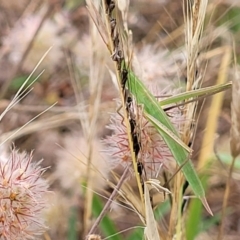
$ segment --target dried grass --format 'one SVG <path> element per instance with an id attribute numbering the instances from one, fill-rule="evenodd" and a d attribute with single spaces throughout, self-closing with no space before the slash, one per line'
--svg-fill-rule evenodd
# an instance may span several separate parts
<path id="1" fill-rule="evenodd" d="M 16 105 L 23 95 L 17 95 L 1 117 L 13 107 L 19 113 L 27 112 L 36 113 L 43 111 L 25 125 L 12 131 L 1 134 L 0 142 L 12 141 L 23 136 L 47 129 L 53 129 L 66 124 L 73 120 L 81 123 L 82 129 L 81 136 L 87 141 L 88 151 L 86 155 L 87 163 L 86 193 L 83 197 L 84 205 L 83 231 L 82 235 L 87 235 L 92 214 L 93 180 L 94 163 L 93 156 L 96 138 L 99 133 L 99 120 L 102 108 L 105 112 L 110 110 L 110 103 L 101 103 L 103 83 L 105 76 L 105 64 L 110 61 L 101 53 L 102 49 L 98 45 L 99 40 L 98 31 L 112 58 L 115 62 L 115 73 L 109 68 L 113 79 L 117 79 L 118 90 L 122 102 L 124 114 L 124 123 L 127 127 L 128 138 L 135 170 L 134 175 L 138 183 L 138 191 L 125 181 L 127 177 L 123 175 L 123 179 L 115 177 L 116 182 L 121 182 L 117 185 L 105 178 L 105 183 L 115 190 L 105 206 L 103 216 L 107 211 L 117 195 L 117 200 L 130 208 L 143 224 L 145 232 L 145 239 L 184 239 L 185 217 L 181 210 L 183 196 L 182 189 L 184 179 L 180 171 L 176 175 L 170 185 L 171 192 L 170 197 L 172 201 L 171 212 L 166 230 L 157 223 L 153 215 L 152 204 L 150 200 L 149 190 L 152 186 L 149 181 L 144 183 L 145 190 L 143 195 L 142 183 L 137 168 L 137 157 L 134 152 L 133 143 L 129 121 L 130 114 L 126 106 L 126 90 L 123 86 L 123 70 L 119 64 L 119 51 L 123 52 L 121 57 L 125 63 L 130 65 L 133 57 L 132 34 L 128 29 L 127 22 L 127 17 L 129 9 L 128 1 L 117 1 L 113 15 L 104 0 L 101 7 L 98 1 L 87 0 L 90 15 L 95 24 L 90 23 L 90 36 L 87 40 L 91 46 L 86 62 L 90 62 L 87 95 L 84 95 L 82 82 L 78 80 L 79 76 L 70 53 L 67 60 L 68 67 L 77 105 L 73 107 L 63 107 L 53 106 L 47 109 L 49 114 L 36 121 L 36 118 L 45 113 L 45 108 L 41 106 L 34 107 L 22 104 Z M 211 32 L 212 39 L 202 36 L 208 1 L 203 0 L 189 1 L 184 5 L 186 39 L 187 79 L 186 91 L 200 88 L 203 81 L 205 68 L 201 67 L 202 62 L 218 55 L 223 54 L 217 84 L 226 82 L 230 66 L 232 50 L 229 45 L 204 52 L 206 46 L 209 47 L 213 39 L 220 36 L 227 28 L 216 28 Z M 223 99 L 223 94 L 219 94 L 213 99 L 202 146 L 203 150 L 199 158 L 198 168 L 202 170 L 212 153 L 217 123 Z M 231 150 L 234 161 L 240 152 L 240 125 L 238 119 L 240 108 L 238 99 L 240 90 L 239 81 L 234 81 L 233 88 Z M 184 118 L 188 119 L 181 132 L 183 141 L 188 144 L 194 140 L 197 105 L 197 102 L 192 102 L 183 107 Z M 166 36 L 161 42 L 154 45 L 154 51 L 161 51 L 156 46 L 169 44 L 182 35 L 183 25 Z M 13 76 L 18 72 L 32 47 L 35 38 L 41 26 L 51 13 L 50 9 L 42 21 L 31 42 L 23 54 L 21 62 L 13 72 Z M 229 196 L 230 184 L 234 165 L 233 161 L 229 174 L 223 205 L 223 222 Z M 151 41 L 154 37 L 154 32 L 160 28 L 165 29 L 158 21 L 144 40 Z M 180 68 L 177 62 L 174 69 L 171 64 L 165 68 L 172 68 L 171 77 L 176 73 L 175 69 Z M 1 91 L 4 96 L 9 86 L 9 82 L 6 82 Z M 100 235 L 88 235 L 87 239 L 101 239 Z M 162 61 L 169 61 L 168 54 L 162 56 Z M 102 215 L 95 223 L 94 230 L 101 219 Z M 223 233 L 222 228 L 218 239 L 222 238 Z M 1 107 L 6 106 L 6 102 L 1 102 Z M 114 28 L 112 19 L 117 20 Z M 158 67 L 156 63 L 151 70 Z M 165 75 L 160 73 L 159 79 Z M 120 38 L 116 43 L 116 36 Z M 52 112 L 56 116 L 50 116 Z M 165 191 L 163 187 L 161 193 Z M 33 9 L 37 7 L 32 5 Z"/>
<path id="2" fill-rule="evenodd" d="M 218 236 L 218 240 L 222 240 L 224 235 L 224 226 L 228 202 L 230 193 L 232 178 L 234 167 L 235 162 L 237 157 L 240 153 L 240 143 L 239 145 L 240 137 L 240 106 L 239 96 L 240 90 L 240 83 L 239 78 L 237 73 L 237 77 L 233 80 L 232 96 L 231 115 L 231 127 L 230 142 L 230 146 L 232 157 L 232 161 L 228 174 L 224 196 L 223 201 L 222 210 L 221 223 Z"/>
<path id="3" fill-rule="evenodd" d="M 194 89 L 199 89 L 203 80 L 203 74 L 200 69 L 200 61 L 199 57 L 201 40 L 208 1 L 206 0 L 197 0 L 193 2 L 191 1 L 187 1 L 184 4 L 184 10 L 186 43 L 187 65 L 187 73 L 186 75 L 187 79 L 186 92 Z M 171 191 L 174 193 L 169 224 L 169 234 L 168 232 L 169 239 L 173 238 L 176 232 L 177 239 L 181 239 L 181 237 L 183 222 L 181 211 L 182 191 L 183 181 L 183 177 L 181 172 L 179 172 L 174 179 L 174 184 L 173 182 L 174 189 Z M 188 145 L 192 142 L 195 129 L 192 127 L 195 120 L 196 111 L 197 107 L 197 102 L 193 102 L 185 106 L 183 113 L 186 119 L 190 121 L 186 121 L 182 131 L 182 135 L 181 135 L 183 142 Z"/>
<path id="4" fill-rule="evenodd" d="M 231 129 L 231 134 L 230 143 L 231 151 L 233 158 L 236 158 L 240 153 L 240 79 L 237 74 L 237 76 L 233 81 L 232 92 L 232 96 L 231 115 L 231 124 L 232 122 Z"/>

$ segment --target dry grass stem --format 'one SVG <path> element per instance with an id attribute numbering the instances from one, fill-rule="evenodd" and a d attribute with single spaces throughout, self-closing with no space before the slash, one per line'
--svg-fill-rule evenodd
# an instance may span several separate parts
<path id="1" fill-rule="evenodd" d="M 86 238 L 86 240 L 88 239 L 88 235 L 89 236 L 95 232 L 99 224 L 110 208 L 111 205 L 113 200 L 119 191 L 122 185 L 126 179 L 127 176 L 129 172 L 129 168 L 127 166 L 124 171 L 118 183 L 114 189 L 114 190 L 109 198 L 107 203 L 105 205 L 97 219 L 94 223 L 94 224 L 90 230 Z"/>
<path id="2" fill-rule="evenodd" d="M 224 230 L 224 226 L 226 213 L 228 201 L 230 193 L 231 184 L 233 171 L 236 158 L 233 158 L 229 171 L 224 194 L 222 207 L 221 222 L 218 235 L 218 240 L 223 240 Z"/>
<path id="3" fill-rule="evenodd" d="M 219 93 L 213 97 L 210 109 L 209 110 L 210 113 L 206 124 L 206 129 L 202 143 L 202 150 L 199 157 L 198 164 L 198 168 L 201 169 L 205 166 L 209 160 L 209 159 L 214 153 L 214 141 L 211 139 L 215 139 L 215 135 L 217 127 L 218 120 L 220 113 L 223 101 L 224 93 L 222 92 L 223 93 Z M 221 63 L 217 81 L 216 84 L 222 84 L 226 82 L 227 81 L 228 73 L 232 56 L 232 51 L 231 47 L 227 46 L 222 48 L 223 58 L 222 56 L 222 61 Z"/>
<path id="4" fill-rule="evenodd" d="M 42 57 L 37 64 L 26 80 L 24 82 L 19 89 L 10 103 L 3 112 L 0 116 L 0 121 L 7 112 L 13 107 L 22 99 L 33 89 L 30 88 L 37 79 L 41 76 L 44 71 L 43 71 L 35 78 L 33 82 L 26 87 L 26 86 L 28 83 L 30 79 L 33 75 L 39 66 L 47 55 L 51 49 L 52 48 L 49 48 Z M 24 89 L 25 86 L 26 88 Z"/>
<path id="5" fill-rule="evenodd" d="M 127 55 L 130 51 L 129 50 L 129 34 L 126 23 L 124 27 L 122 16 L 124 16 L 124 12 L 121 12 L 119 8 L 115 5 L 115 1 L 106 2 L 103 0 L 104 11 L 106 12 L 106 21 L 108 36 L 110 40 L 110 44 L 109 48 L 112 58 L 115 63 L 115 68 L 120 96 L 123 111 L 124 119 L 124 123 L 127 129 L 128 138 L 131 154 L 133 166 L 137 182 L 142 204 L 144 209 L 144 203 L 143 190 L 140 178 L 138 171 L 137 160 L 137 156 L 138 154 L 136 150 L 133 145 L 133 140 L 132 129 L 130 125 L 130 121 L 136 121 L 131 118 L 132 113 L 130 112 L 130 108 L 127 107 L 129 103 L 126 101 L 131 97 L 127 93 L 126 86 L 126 82 L 128 79 L 128 70 L 126 65 L 128 61 L 127 60 Z M 113 16 L 113 10 L 116 10 L 116 16 Z"/>
<path id="6" fill-rule="evenodd" d="M 230 146 L 231 152 L 233 159 L 230 167 L 226 184 L 226 187 L 223 200 L 222 209 L 221 223 L 218 236 L 218 240 L 222 240 L 224 235 L 224 226 L 226 213 L 231 186 L 232 176 L 237 156 L 239 156 L 240 152 L 240 83 L 238 75 L 237 75 L 235 79 L 233 81 L 232 94 L 231 115 L 231 123 Z"/>
<path id="7" fill-rule="evenodd" d="M 22 112 L 37 113 L 42 112 L 47 109 L 45 105 L 39 105 L 35 106 L 31 105 L 27 105 L 19 103 L 17 104 L 16 102 L 16 104 L 12 106 L 12 109 L 18 112 Z M 61 106 L 55 106 L 48 110 L 49 113 L 63 113 L 70 112 L 85 111 L 83 110 L 87 107 L 80 104 L 79 104 L 75 106 L 65 106 L 67 107 Z M 5 109 L 10 106 L 10 101 L 6 100 L 2 100 L 1 102 L 0 100 L 0 110 Z"/>
<path id="8" fill-rule="evenodd" d="M 158 227 L 156 221 L 154 217 L 153 210 L 151 205 L 149 191 L 148 186 L 145 182 L 144 185 L 144 193 L 146 209 L 146 223 L 145 234 L 148 240 L 160 240 L 159 232 L 158 231 Z"/>
<path id="9" fill-rule="evenodd" d="M 232 95 L 231 114 L 231 130 L 230 141 L 231 153 L 234 159 L 235 158 L 240 154 L 240 79 L 238 75 L 237 75 L 232 84 L 233 84 L 232 89 Z"/>
<path id="10" fill-rule="evenodd" d="M 44 113 L 48 111 L 52 106 L 51 106 L 44 111 L 37 115 L 32 119 L 28 122 L 19 128 L 15 129 L 10 132 L 7 132 L 3 134 L 1 134 L 0 140 L 1 144 L 0 145 L 8 141 L 12 141 L 20 137 L 36 132 L 58 127 L 62 126 L 68 122 L 72 120 L 79 120 L 79 113 L 74 112 L 70 112 L 59 114 L 58 115 L 43 119 L 42 120 L 34 121 L 35 120 Z"/>
<path id="11" fill-rule="evenodd" d="M 187 62 L 187 82 L 186 91 L 188 91 L 199 88 L 201 84 L 202 80 L 202 74 L 199 67 L 200 63 L 199 57 L 200 49 L 200 44 L 206 12 L 208 1 L 206 0 L 196 0 L 195 2 L 187 1 L 184 5 L 185 30 L 186 40 Z M 180 240 L 181 236 L 182 218 L 180 206 L 180 202 L 182 201 L 182 192 L 183 178 L 182 173 L 179 172 L 174 179 L 173 200 L 169 224 L 168 239 L 172 239 L 175 234 Z M 192 126 L 192 122 L 194 121 L 196 110 L 197 102 L 191 102 L 193 103 L 187 104 L 183 111 L 183 113 L 186 119 L 190 121 L 186 121 L 183 127 L 182 134 L 181 136 L 184 143 L 188 145 L 192 140 L 194 130 Z"/>
<path id="12" fill-rule="evenodd" d="M 200 64 L 199 59 L 201 38 L 208 1 L 206 0 L 200 1 L 202 0 L 196 0 L 192 7 L 190 1 L 187 1 L 185 12 L 187 13 L 185 20 L 186 28 L 186 39 L 187 47 L 186 45 L 187 55 L 187 81 L 186 92 L 194 89 L 198 89 L 201 85 L 203 77 L 199 67 Z M 192 131 L 191 126 L 192 121 L 188 121 L 184 127 L 183 131 L 184 141 L 187 145 L 191 141 L 191 137 Z M 196 108 L 197 102 L 187 105 L 185 111 L 186 119 L 190 119 L 194 120 Z"/>
<path id="13" fill-rule="evenodd" d="M 89 146 L 88 157 L 87 174 L 86 183 L 88 187 L 87 189 L 85 198 L 87 203 L 84 214 L 84 230 L 87 234 L 89 220 L 92 214 L 92 204 L 93 192 L 89 190 L 91 189 L 93 184 L 91 176 L 92 174 L 91 166 L 92 164 L 92 155 L 94 147 L 94 136 L 96 136 L 97 128 L 97 120 L 99 115 L 100 103 L 101 99 L 102 87 L 104 75 L 104 71 L 102 67 L 104 63 L 104 59 L 102 59 L 101 54 L 98 43 L 99 39 L 98 38 L 98 33 L 95 24 L 91 22 L 90 26 L 91 40 L 91 44 L 92 50 L 90 58 L 90 66 L 89 89 L 89 94 L 90 92 L 87 123 L 88 127 L 86 128 L 87 132 L 86 138 Z M 100 2 L 95 0 L 95 5 L 99 10 L 100 6 Z"/>

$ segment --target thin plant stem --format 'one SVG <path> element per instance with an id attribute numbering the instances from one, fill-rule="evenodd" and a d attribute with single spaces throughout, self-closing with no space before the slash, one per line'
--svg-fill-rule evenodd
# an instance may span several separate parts
<path id="1" fill-rule="evenodd" d="M 144 200 L 144 196 L 140 178 L 140 175 L 138 174 L 137 163 L 135 152 L 133 146 L 133 139 L 132 139 L 130 123 L 128 119 L 128 114 L 129 114 L 126 107 L 125 94 L 125 89 L 122 89 L 122 73 L 119 69 L 119 62 L 115 60 L 114 59 L 115 65 L 116 75 L 119 89 L 120 91 L 120 96 L 122 104 L 122 106 L 124 114 L 124 120 L 127 131 L 128 138 L 131 155 L 133 166 L 140 195 L 142 204 L 143 204 L 143 208 L 145 207 Z M 111 33 L 111 21 L 110 23 L 111 14 L 105 14 L 105 22 L 106 22 L 108 38 L 110 39 L 109 44 L 110 42 L 109 49 L 111 54 L 113 57 L 114 52 L 114 48 L 118 49 L 120 45 L 119 41 L 116 47 L 114 44 L 114 38 Z M 104 12 L 106 12 L 107 8 L 106 1 L 102 0 Z M 118 26 L 120 26 L 120 23 L 116 20 L 119 20 L 116 18 L 115 20 L 117 21 L 116 24 L 115 28 L 118 29 L 117 25 Z M 122 60 L 120 60 L 120 64 L 121 66 L 122 62 L 126 62 L 124 56 Z M 119 32 L 119 36 L 123 33 Z"/>
<path id="2" fill-rule="evenodd" d="M 85 199 L 87 204 L 85 208 L 84 214 L 83 229 L 85 235 L 87 232 L 87 225 L 92 213 L 92 208 L 93 192 L 89 190 L 93 184 L 91 176 L 92 172 L 92 156 L 94 147 L 93 142 L 94 135 L 96 134 L 97 125 L 97 120 L 99 113 L 101 93 L 102 93 L 103 75 L 102 68 L 100 67 L 101 61 L 101 57 L 97 49 L 97 41 L 98 43 L 97 32 L 93 21 L 90 25 L 91 44 L 93 51 L 92 49 L 90 60 L 90 68 L 89 85 L 90 99 L 89 97 L 88 119 L 89 131 L 87 131 L 87 140 L 89 147 L 88 151 L 87 172 L 86 181 L 88 188 L 86 192 Z M 95 1 L 98 10 L 100 6 L 100 2 Z M 98 81 L 95 80 L 97 77 Z"/>
<path id="3" fill-rule="evenodd" d="M 117 185 L 109 198 L 102 211 L 96 220 L 94 224 L 88 234 L 88 236 L 94 233 L 96 230 L 99 224 L 103 218 L 106 214 L 110 207 L 114 198 L 118 192 L 125 180 L 128 173 L 129 167 L 130 166 L 126 167 Z M 88 239 L 87 236 L 86 239 Z"/>
<path id="4" fill-rule="evenodd" d="M 234 157 L 231 164 L 230 168 L 229 173 L 226 184 L 226 187 L 223 200 L 222 211 L 221 222 L 220 229 L 218 235 L 218 240 L 224 239 L 223 238 L 224 226 L 224 222 L 226 214 L 226 211 L 228 200 L 230 193 L 230 186 L 232 178 L 232 174 L 233 172 L 234 166 L 236 159 L 236 157 Z"/>

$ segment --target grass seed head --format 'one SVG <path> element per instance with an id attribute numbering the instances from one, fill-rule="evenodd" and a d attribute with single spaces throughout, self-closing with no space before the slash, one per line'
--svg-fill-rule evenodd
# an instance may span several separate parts
<path id="1" fill-rule="evenodd" d="M 163 166 L 168 170 L 172 172 L 175 161 L 174 160 L 172 154 L 167 145 L 159 133 L 155 128 L 144 116 L 143 110 L 143 106 L 137 106 L 137 110 L 138 114 L 136 122 L 137 122 L 138 136 L 139 141 L 140 145 L 140 151 L 138 155 L 138 160 L 143 164 L 144 170 L 148 177 L 156 177 L 157 174 L 162 166 Z M 106 147 L 106 151 L 110 157 L 110 164 L 112 168 L 118 166 L 119 164 L 125 167 L 132 162 L 130 149 L 128 140 L 127 129 L 123 121 L 122 117 L 118 113 L 114 113 L 111 117 L 111 122 L 108 128 L 112 131 L 112 135 L 105 138 L 103 141 Z M 175 108 L 166 112 L 170 117 L 171 121 L 180 132 L 182 122 L 183 118 L 179 109 Z"/>
<path id="2" fill-rule="evenodd" d="M 177 50 L 171 53 L 165 49 L 160 49 L 153 45 L 146 45 L 140 50 L 136 51 L 136 55 L 133 56 L 133 66 L 134 72 L 146 85 L 150 84 L 154 84 L 161 88 L 170 87 L 174 89 L 176 85 L 179 85 L 179 80 L 184 68 L 185 68 L 186 62 L 184 55 L 181 51 Z"/>
<path id="3" fill-rule="evenodd" d="M 18 240 L 23 239 L 33 239 L 34 236 L 42 234 L 46 228 L 42 219 L 42 211 L 47 205 L 44 195 L 47 191 L 48 185 L 46 181 L 41 177 L 45 169 L 41 168 L 38 163 L 32 163 L 32 154 L 23 153 L 13 150 L 7 161 L 0 160 L 0 239 L 14 239 Z"/>

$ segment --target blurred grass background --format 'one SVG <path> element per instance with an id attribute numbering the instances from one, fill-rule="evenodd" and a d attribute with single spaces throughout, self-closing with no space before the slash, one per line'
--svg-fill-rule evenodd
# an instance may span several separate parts
<path id="1" fill-rule="evenodd" d="M 19 1 L 9 0 L 0 0 L 0 77 L 1 93 L 0 107 L 2 112 L 49 47 L 54 46 L 46 58 L 34 74 L 34 78 L 44 69 L 45 71 L 34 84 L 34 89 L 16 106 L 5 116 L 0 125 L 1 142 L 14 131 L 52 104 L 57 102 L 56 106 L 35 120 L 19 133 L 10 138 L 3 148 L 3 152 L 9 150 L 9 145 L 13 140 L 17 147 L 23 150 L 35 150 L 34 159 L 44 158 L 44 166 L 52 166 L 46 175 L 51 184 L 51 188 L 55 193 L 50 199 L 52 207 L 47 215 L 49 230 L 42 239 L 83 239 L 87 230 L 83 227 L 85 206 L 84 191 L 81 186 L 85 176 L 85 164 L 78 165 L 77 158 L 86 163 L 88 151 L 88 136 L 95 141 L 93 153 L 98 148 L 93 163 L 98 168 L 105 168 L 103 175 L 107 177 L 109 170 L 97 157 L 101 148 L 100 140 L 110 133 L 106 126 L 109 122 L 109 112 L 114 112 L 117 106 L 113 100 L 119 95 L 112 82 L 109 70 L 113 68 L 110 57 L 100 37 L 92 40 L 92 27 L 84 1 L 70 0 L 63 1 L 59 0 L 40 1 L 26 0 Z M 230 164 L 232 159 L 229 146 L 231 91 L 227 90 L 224 94 L 202 100 L 205 105 L 199 104 L 199 117 L 194 144 L 193 161 L 198 170 L 206 189 L 207 199 L 215 217 L 210 217 L 202 207 L 199 200 L 193 200 L 190 204 L 186 230 L 187 239 L 215 239 L 219 230 L 223 197 Z M 182 1 L 174 0 L 159 1 L 155 0 L 131 0 L 129 9 L 128 22 L 133 34 L 133 40 L 139 63 L 144 69 L 143 76 L 149 81 L 158 81 L 161 88 L 185 86 L 186 80 L 184 18 Z M 238 1 L 230 0 L 215 1 L 209 1 L 203 36 L 201 68 L 205 71 L 203 86 L 211 86 L 220 81 L 224 82 L 231 81 L 239 70 L 240 36 L 240 6 Z M 225 239 L 239 239 L 240 229 L 240 208 L 239 159 L 236 159 L 224 227 Z M 99 233 L 105 236 L 138 225 L 137 218 L 126 210 L 118 206 L 113 206 L 113 210 L 99 228 Z M 93 85 L 102 82 L 102 90 L 99 97 L 98 114 L 95 120 L 94 135 L 88 134 L 89 125 L 84 120 L 94 115 L 94 100 Z M 97 174 L 93 176 L 94 189 L 107 197 L 112 188 Z M 142 234 L 142 229 L 129 230 L 110 239 L 139 239 Z M 159 204 L 161 214 L 156 218 L 166 226 L 169 218 L 169 201 Z M 92 77 L 92 54 L 98 49 L 99 79 Z M 92 213 L 96 216 L 106 199 L 94 196 Z M 223 62 L 229 52 L 233 53 L 229 60 L 229 66 L 225 68 Z M 89 80 L 94 79 L 95 83 Z"/>

